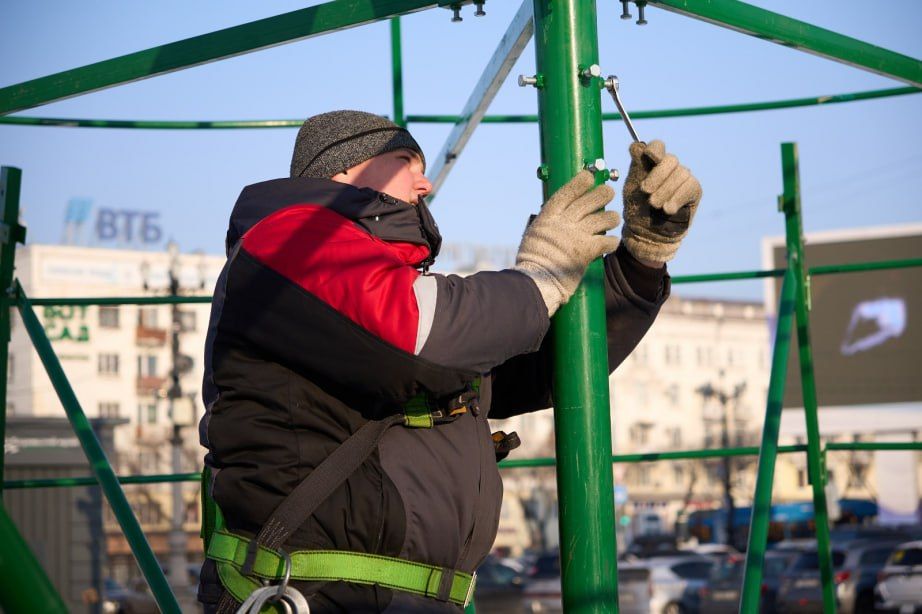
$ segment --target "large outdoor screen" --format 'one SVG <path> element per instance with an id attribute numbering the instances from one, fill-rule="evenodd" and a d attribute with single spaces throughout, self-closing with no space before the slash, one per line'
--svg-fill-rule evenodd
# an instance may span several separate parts
<path id="1" fill-rule="evenodd" d="M 909 402 L 922 401 L 922 266 L 864 272 L 816 275 L 811 278 L 812 294 L 812 310 L 810 314 L 810 330 L 817 387 L 817 399 L 820 407 Z M 914 227 L 910 232 L 906 229 L 895 229 L 888 235 L 875 230 L 851 235 L 808 237 L 805 255 L 807 267 L 916 258 L 922 257 L 922 228 Z M 795 336 L 789 360 L 784 402 L 784 407 L 803 407 L 799 364 Z M 785 268 L 785 248 L 781 239 L 767 242 L 773 268 Z M 776 313 L 782 279 L 778 278 L 773 281 L 774 304 L 769 313 Z"/>

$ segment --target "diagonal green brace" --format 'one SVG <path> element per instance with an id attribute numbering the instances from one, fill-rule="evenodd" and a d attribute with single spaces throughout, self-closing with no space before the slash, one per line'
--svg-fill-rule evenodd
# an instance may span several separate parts
<path id="1" fill-rule="evenodd" d="M 836 61 L 905 82 L 916 87 L 922 87 L 922 61 L 795 19 L 735 0 L 649 0 L 648 4 L 724 27 L 765 40 Z"/>
<path id="2" fill-rule="evenodd" d="M 817 396 L 809 328 L 810 293 L 805 260 L 799 182 L 798 160 L 796 143 L 782 143 L 783 194 L 779 200 L 779 205 L 785 216 L 788 269 L 793 271 L 797 289 L 795 311 L 796 315 L 800 370 L 808 446 L 807 457 L 808 475 L 812 488 L 817 545 L 821 579 L 824 613 L 829 614 L 836 612 L 836 599 L 830 545 L 830 532 L 825 489 L 827 478 L 820 437 Z"/>
<path id="3" fill-rule="evenodd" d="M 166 614 L 179 614 L 181 610 L 168 584 L 161 568 L 128 502 L 109 461 L 67 378 L 42 325 L 20 285 L 16 281 L 16 300 L 23 323 L 55 389 L 79 442 L 90 463 L 90 467 L 97 479 L 115 515 L 161 611 Z"/>
<path id="4" fill-rule="evenodd" d="M 164 74 L 315 36 L 335 32 L 448 3 L 427 0 L 334 0 L 322 4 L 224 29 L 39 78 L 0 89 L 0 115 L 6 114 L 91 92 Z"/>
<path id="5" fill-rule="evenodd" d="M 793 271 L 789 269 L 783 279 L 774 344 L 766 411 L 762 433 L 762 440 L 759 454 L 755 492 L 753 500 L 740 610 L 744 614 L 757 614 L 760 609 L 762 580 L 770 517 L 774 470 L 779 449 L 778 445 L 786 375 L 791 343 L 794 315 L 794 302 L 796 291 L 796 283 Z"/>

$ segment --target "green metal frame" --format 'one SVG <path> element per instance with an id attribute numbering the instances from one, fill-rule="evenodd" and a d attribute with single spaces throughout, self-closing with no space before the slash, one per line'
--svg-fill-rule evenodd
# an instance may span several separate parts
<path id="1" fill-rule="evenodd" d="M 433 169 L 441 182 L 478 123 L 539 121 L 546 196 L 602 153 L 601 122 L 619 115 L 602 113 L 598 81 L 579 77 L 580 70 L 598 62 L 596 3 L 590 0 L 534 0 L 531 19 L 528 0 L 522 6 L 460 116 L 416 116 L 404 114 L 399 16 L 428 8 L 464 4 L 468 1 L 379 0 L 334 0 L 327 3 L 206 34 L 0 89 L 0 115 L 285 43 L 391 18 L 394 118 L 401 126 L 409 122 L 450 122 L 456 125 Z M 555 318 L 555 408 L 564 607 L 571 612 L 617 612 L 617 580 L 611 463 L 755 454 L 755 447 L 612 456 L 602 290 L 602 264 L 597 260 L 590 267 L 577 293 Z M 744 590 L 744 611 L 752 611 L 764 547 L 765 508 L 770 505 L 772 473 L 776 454 L 805 451 L 803 446 L 777 446 L 777 424 L 792 317 L 796 318 L 808 437 L 806 449 L 814 500 L 826 613 L 835 609 L 829 552 L 828 518 L 824 490 L 826 476 L 820 444 L 808 327 L 809 289 L 804 263 L 795 145 L 783 144 L 784 193 L 781 203 L 786 219 L 789 264 L 785 272 L 777 270 L 690 276 L 673 280 L 677 283 L 752 278 L 785 275 L 760 463 Z M 28 300 L 13 278 L 14 247 L 25 235 L 18 223 L 19 171 L 3 168 L 4 225 L 0 237 L 0 289 L 14 288 L 0 296 L 0 369 L 6 365 L 9 336 L 9 307 L 15 303 L 92 466 L 95 477 L 4 482 L 5 487 L 41 487 L 99 483 L 109 500 L 163 612 L 179 609 L 97 440 L 31 307 L 41 304 L 157 304 L 161 302 L 207 302 L 207 297 L 177 299 L 133 298 Z M 734 0 L 648 0 L 650 4 L 897 79 L 915 86 L 819 98 L 635 113 L 634 118 L 728 113 L 833 103 L 915 93 L 922 84 L 922 61 Z M 530 35 L 531 23 L 541 35 L 535 45 L 538 70 L 544 85 L 538 89 L 538 116 L 485 116 L 486 108 Z M 15 117 L 1 120 L 6 124 L 152 128 L 226 128 L 291 126 L 290 120 L 262 122 L 121 122 Z M 815 268 L 814 274 L 920 265 L 920 258 L 892 262 Z M 920 449 L 915 443 L 830 445 L 826 449 Z M 183 474 L 168 476 L 123 477 L 123 483 L 192 480 L 198 476 Z M 502 467 L 534 466 L 554 459 L 503 462 Z M 0 390 L 0 436 L 5 425 L 5 380 Z M 3 555 L 11 547 L 3 539 Z"/>

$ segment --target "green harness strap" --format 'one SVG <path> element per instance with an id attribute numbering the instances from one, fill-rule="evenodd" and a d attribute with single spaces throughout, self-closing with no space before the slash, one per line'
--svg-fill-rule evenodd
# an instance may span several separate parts
<path id="1" fill-rule="evenodd" d="M 308 581 L 343 581 L 369 585 L 373 584 L 430 598 L 447 597 L 447 601 L 465 607 L 472 601 L 477 575 L 385 556 L 345 551 L 317 550 L 299 550 L 286 555 L 290 560 L 290 579 Z M 207 557 L 216 561 L 223 586 L 239 601 L 244 601 L 251 592 L 262 585 L 255 578 L 265 580 L 281 580 L 286 576 L 287 557 L 260 546 L 257 553 L 250 578 L 239 572 L 246 558 L 249 539 L 219 529 L 212 535 Z M 447 595 L 442 595 L 445 574 L 451 574 L 450 585 Z"/>

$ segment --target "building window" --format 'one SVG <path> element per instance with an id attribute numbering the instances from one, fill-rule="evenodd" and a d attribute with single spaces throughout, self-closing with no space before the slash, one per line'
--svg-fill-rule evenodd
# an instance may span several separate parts
<path id="1" fill-rule="evenodd" d="M 157 355 L 141 355 L 137 356 L 138 377 L 157 377 Z"/>
<path id="2" fill-rule="evenodd" d="M 98 373 L 101 375 L 119 375 L 119 355 L 115 353 L 100 353 L 98 356 Z"/>
<path id="3" fill-rule="evenodd" d="M 651 474 L 650 467 L 646 465 L 638 465 L 636 468 L 636 481 L 637 485 L 643 486 L 647 486 L 651 484 Z"/>
<path id="4" fill-rule="evenodd" d="M 158 313 L 158 307 L 141 307 L 138 311 L 138 325 L 144 328 L 153 329 L 157 329 Z"/>
<path id="5" fill-rule="evenodd" d="M 100 402 L 98 405 L 99 413 L 99 417 L 104 418 L 119 418 L 119 414 L 120 406 L 118 402 Z"/>
<path id="6" fill-rule="evenodd" d="M 683 485 L 684 481 L 685 474 L 683 465 L 679 464 L 673 464 L 673 474 L 674 482 L 679 485 Z"/>
<path id="7" fill-rule="evenodd" d="M 632 361 L 639 365 L 644 365 L 648 364 L 648 350 L 646 345 L 642 345 L 635 348 L 631 355 Z"/>
<path id="8" fill-rule="evenodd" d="M 181 332 L 195 332 L 197 329 L 197 312 L 190 310 L 183 310 L 178 313 Z"/>
<path id="9" fill-rule="evenodd" d="M 670 443 L 673 447 L 677 448 L 681 447 L 682 443 L 682 433 L 681 428 L 676 427 L 668 430 L 668 434 Z"/>
<path id="10" fill-rule="evenodd" d="M 807 486 L 807 482 L 806 471 L 805 469 L 797 469 L 797 482 L 799 488 L 803 488 Z"/>
<path id="11" fill-rule="evenodd" d="M 649 431 L 652 425 L 648 423 L 636 423 L 630 427 L 630 438 L 632 442 L 639 444 L 647 444 L 649 440 Z"/>
<path id="12" fill-rule="evenodd" d="M 10 380 L 14 378 L 15 372 L 15 354 L 8 354 L 8 368 L 7 379 Z"/>
<path id="13" fill-rule="evenodd" d="M 147 403 L 139 406 L 139 416 L 143 416 L 144 420 L 149 424 L 156 424 L 158 416 L 157 407 L 156 403 Z"/>
<path id="14" fill-rule="evenodd" d="M 679 388 L 678 384 L 669 384 L 665 389 L 665 394 L 669 400 L 670 404 L 674 407 L 677 407 L 679 404 Z"/>
<path id="15" fill-rule="evenodd" d="M 665 347 L 665 361 L 667 365 L 678 365 L 681 361 L 681 357 L 680 346 L 673 344 L 667 344 Z"/>
<path id="16" fill-rule="evenodd" d="M 119 316 L 120 312 L 118 306 L 99 306 L 99 324 L 100 328 L 104 328 L 115 329 L 119 328 Z"/>

